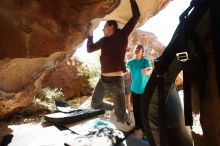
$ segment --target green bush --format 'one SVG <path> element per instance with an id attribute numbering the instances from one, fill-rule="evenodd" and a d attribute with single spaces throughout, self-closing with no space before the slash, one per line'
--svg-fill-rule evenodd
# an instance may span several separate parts
<path id="1" fill-rule="evenodd" d="M 54 89 L 48 88 L 50 87 L 44 87 L 46 88 L 42 88 L 35 97 L 35 101 L 33 102 L 37 102 L 39 104 L 44 106 L 48 109 L 52 111 L 56 110 L 56 107 L 54 102 L 55 100 L 59 100 L 63 101 L 64 100 L 64 96 L 62 92 L 61 93 L 61 89 L 56 88 Z"/>
<path id="2" fill-rule="evenodd" d="M 84 76 L 88 77 L 90 84 L 90 85 L 93 89 L 98 81 L 100 73 L 100 69 L 96 66 L 94 64 L 90 64 L 86 63 L 88 64 L 83 63 L 81 66 L 80 74 L 81 72 Z"/>

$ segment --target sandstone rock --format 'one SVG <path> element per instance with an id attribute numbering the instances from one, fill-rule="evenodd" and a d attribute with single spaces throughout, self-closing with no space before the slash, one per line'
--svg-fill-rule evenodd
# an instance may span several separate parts
<path id="1" fill-rule="evenodd" d="M 50 70 L 54 71 L 56 69 L 60 71 L 64 69 L 66 74 L 71 66 L 63 64 L 57 68 L 55 68 L 59 63 L 64 62 L 70 58 L 77 48 L 83 41 L 86 37 L 87 33 L 87 27 L 90 21 L 93 21 L 97 26 L 98 22 L 106 15 L 110 13 L 105 19 L 115 19 L 122 23 L 128 20 L 131 14 L 130 12 L 130 8 L 124 9 L 119 8 L 120 13 L 116 12 L 110 14 L 118 5 L 124 5 L 124 2 L 129 3 L 128 0 L 123 1 L 117 0 L 90 0 L 84 1 L 80 0 L 68 1 L 59 0 L 55 1 L 51 0 L 43 1 L 44 0 L 38 1 L 31 0 L 27 1 L 23 0 L 0 0 L 0 62 L 0 108 L 5 110 L 0 111 L 0 118 L 4 118 L 9 116 L 15 112 L 31 103 L 38 90 L 42 89 L 42 81 L 46 81 L 45 77 L 51 76 L 52 81 L 48 82 L 48 85 L 62 87 L 66 96 L 74 96 L 83 94 L 87 91 L 89 94 L 90 88 L 82 93 L 82 89 L 79 89 L 85 87 L 86 83 L 79 86 L 82 81 L 73 79 L 78 77 L 74 76 L 71 76 L 71 72 L 67 77 L 62 74 L 55 71 L 52 75 Z M 155 14 L 163 8 L 170 0 L 149 1 L 141 0 L 137 0 L 139 6 L 142 14 L 141 18 L 137 25 L 142 25 L 147 19 Z M 72 81 L 65 82 L 68 76 Z M 119 16 L 119 14 L 123 14 L 123 16 Z"/>
<path id="2" fill-rule="evenodd" d="M 130 34 L 129 39 L 129 46 L 134 48 L 139 44 L 143 45 L 145 49 L 145 57 L 148 57 L 150 59 L 154 59 L 160 56 L 164 50 L 165 48 L 166 47 L 162 45 L 154 34 L 150 32 L 141 31 L 141 30 L 136 29 Z"/>
<path id="3" fill-rule="evenodd" d="M 89 80 L 89 76 L 86 75 L 81 71 L 81 67 L 82 63 L 80 62 L 75 58 L 72 60 L 70 59 L 61 63 L 57 67 L 50 71 L 47 76 L 44 80 L 44 87 L 49 86 L 47 87 L 53 88 L 57 88 L 61 89 L 61 90 L 64 95 L 64 97 L 66 100 L 71 99 L 75 97 L 78 97 L 86 95 L 91 95 L 92 91 Z"/>

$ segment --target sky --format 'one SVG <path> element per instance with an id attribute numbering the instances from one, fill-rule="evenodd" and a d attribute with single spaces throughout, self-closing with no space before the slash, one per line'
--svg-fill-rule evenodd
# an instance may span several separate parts
<path id="1" fill-rule="evenodd" d="M 146 31 L 154 33 L 160 42 L 165 46 L 167 46 L 176 28 L 179 23 L 179 17 L 184 10 L 190 5 L 191 0 L 172 0 L 166 7 L 157 14 L 149 19 L 144 25 L 137 29 L 143 30 L 141 31 Z M 90 58 L 97 55 L 97 53 L 90 53 L 90 54 L 86 52 L 86 44 L 87 40 L 85 40 L 82 45 L 81 48 L 77 49 L 77 52 L 73 55 L 79 57 L 80 61 L 90 62 L 89 58 Z M 105 22 L 103 20 L 99 25 L 94 31 L 93 33 L 94 35 L 94 42 L 98 40 L 102 37 L 103 37 L 103 32 L 102 30 L 104 26 Z"/>
<path id="2" fill-rule="evenodd" d="M 155 34 L 160 42 L 165 46 L 167 46 L 176 28 L 179 23 L 179 17 L 182 13 L 190 4 L 191 0 L 172 0 L 166 7 L 153 17 L 152 17 L 142 26 L 138 29 L 145 31 L 151 32 Z"/>

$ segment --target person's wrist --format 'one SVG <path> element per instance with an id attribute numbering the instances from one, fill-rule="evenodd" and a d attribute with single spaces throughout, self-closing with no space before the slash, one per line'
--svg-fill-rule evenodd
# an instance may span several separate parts
<path id="1" fill-rule="evenodd" d="M 92 37 L 93 36 L 93 32 L 88 31 L 87 36 L 88 37 Z"/>
<path id="2" fill-rule="evenodd" d="M 92 23 L 89 23 L 88 27 L 87 28 L 87 35 L 88 37 L 93 36 L 93 28 Z"/>
<path id="3" fill-rule="evenodd" d="M 89 32 L 88 36 L 91 36 L 89 37 L 93 36 L 93 33 L 92 32 Z"/>

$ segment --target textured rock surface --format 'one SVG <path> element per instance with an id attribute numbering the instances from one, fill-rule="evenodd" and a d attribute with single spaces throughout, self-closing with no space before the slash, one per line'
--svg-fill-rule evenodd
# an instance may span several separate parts
<path id="1" fill-rule="evenodd" d="M 36 1 L 32 0 L 28 1 L 24 0 L 10 0 L 6 1 L 2 0 L 0 2 L 0 45 L 1 51 L 0 58 L 11 57 L 9 58 L 22 57 L 37 57 L 48 56 L 53 53 L 59 51 L 71 50 L 72 49 L 82 42 L 85 37 L 87 25 L 90 20 L 95 17 L 103 17 L 107 13 L 111 12 L 118 4 L 117 0 L 104 1 L 98 0 L 83 1 L 79 0 L 69 1 L 64 1 L 60 0 L 56 1 L 51 0 L 43 1 L 45 0 Z"/>
<path id="2" fill-rule="evenodd" d="M 75 88 L 77 91 L 67 91 L 68 89 L 73 90 L 67 86 L 69 82 L 72 86 L 75 81 L 72 77 L 63 79 L 63 75 L 56 72 L 52 74 L 50 70 L 56 67 L 56 70 L 61 70 L 66 69 L 67 66 L 61 66 L 57 67 L 59 63 L 64 62 L 70 58 L 77 48 L 86 37 L 88 24 L 92 19 L 96 27 L 101 18 L 110 13 L 106 19 L 115 19 L 122 23 L 126 22 L 131 16 L 129 0 L 124 0 L 120 2 L 120 0 L 88 0 L 84 1 L 80 0 L 69 1 L 57 0 L 46 0 L 48 1 L 41 0 L 37 1 L 33 0 L 6 0 L 8 1 L 0 0 L 0 61 L 0 108 L 5 110 L 0 110 L 0 118 L 8 117 L 16 111 L 30 104 L 37 91 L 42 87 L 42 82 L 50 73 L 52 81 L 48 81 L 53 87 L 57 86 L 61 87 L 65 87 L 65 93 L 69 96 L 74 93 L 81 94 L 81 89 Z M 169 0 L 155 0 L 153 1 L 137 0 L 139 6 L 142 14 L 141 18 L 138 24 L 142 25 L 147 19 L 155 14 L 169 2 Z M 111 13 L 119 4 L 120 6 L 115 12 Z M 76 87 L 84 87 L 84 85 Z"/>
<path id="3" fill-rule="evenodd" d="M 129 37 L 129 46 L 134 47 L 134 48 L 139 44 L 143 45 L 145 49 L 145 56 L 151 59 L 155 59 L 156 58 L 160 56 L 158 55 L 161 55 L 165 48 L 165 46 L 164 46 L 159 42 L 157 38 L 153 33 L 141 31 L 142 30 L 135 29 L 131 34 Z"/>
<path id="4" fill-rule="evenodd" d="M 136 0 L 138 4 L 140 12 L 141 12 L 141 16 L 138 22 L 137 26 L 140 26 L 144 24 L 148 19 L 156 14 L 168 4 L 169 0 Z M 127 19 L 129 19 L 131 15 L 131 11 L 130 7 L 129 0 L 121 0 L 121 2 L 119 6 L 111 13 L 105 16 L 104 19 L 108 20 L 111 19 L 117 20 L 117 21 L 122 23 L 123 24 L 127 22 Z"/>
<path id="5" fill-rule="evenodd" d="M 0 114 L 0 119 L 3 119 L 8 117 L 15 112 L 22 108 L 27 106 L 28 105 L 32 102 L 34 97 L 38 90 L 40 90 L 42 86 L 42 82 L 46 74 L 49 70 L 51 68 L 55 66 L 56 66 L 57 61 L 63 56 L 63 53 L 59 52 L 52 54 L 50 57 L 46 58 L 20 58 L 8 60 L 5 60 L 1 62 L 0 77 L 0 102 L 1 111 Z"/>
<path id="6" fill-rule="evenodd" d="M 106 19 L 113 19 L 117 20 L 123 24 L 130 18 L 131 12 L 128 4 L 129 0 L 122 0 L 120 6 L 116 9 L 121 0 L 56 0 L 0 0 L 0 110 L 0 120 L 9 117 L 17 111 L 24 107 L 31 104 L 35 95 L 42 88 L 44 81 L 52 86 L 66 87 L 67 95 L 80 93 L 78 89 L 85 86 L 79 87 L 75 84 L 71 87 L 77 87 L 72 93 L 69 92 L 70 88 L 66 84 L 72 84 L 77 77 L 69 75 L 70 78 L 54 70 L 61 71 L 65 70 L 65 73 L 69 73 L 67 69 L 75 68 L 72 66 L 66 66 L 65 61 L 68 61 L 77 48 L 86 37 L 88 23 L 95 18 L 99 18 L 94 20 L 95 26 L 99 22 L 100 18 Z M 201 122 L 204 134 L 203 138 L 204 145 L 219 145 L 220 117 L 219 113 L 220 109 L 219 94 L 217 90 L 215 68 L 213 60 L 214 56 L 211 48 L 213 44 L 209 43 L 200 46 L 207 48 L 206 52 L 208 61 L 207 78 L 203 78 L 196 65 L 192 75 L 196 78 L 192 78 L 194 83 L 202 83 L 198 86 L 192 85 L 192 97 L 193 111 L 201 113 Z M 142 14 L 138 24 L 140 26 L 160 10 L 165 7 L 169 0 L 137 0 Z M 148 37 L 142 41 L 146 48 L 158 48 L 157 52 L 160 54 L 160 43 L 152 44 L 147 41 L 152 37 Z M 209 94 L 203 94 L 205 86 L 209 88 Z M 208 27 L 201 24 L 202 30 Z M 206 42 L 207 36 L 200 42 Z M 139 37 L 144 38 L 145 34 L 140 36 L 133 32 Z M 11 129 L 8 129 L 5 133 L 10 133 Z M 8 126 L 0 125 L 1 128 Z M 105 15 L 110 13 L 110 15 Z"/>
<path id="7" fill-rule="evenodd" d="M 44 87 L 49 87 L 53 89 L 56 88 L 62 89 L 61 90 L 64 95 L 64 98 L 67 100 L 76 97 L 78 97 L 86 95 L 91 95 L 92 90 L 90 86 L 89 80 L 89 76 L 87 76 L 82 72 L 80 66 L 81 68 L 82 63 L 80 62 L 75 58 L 74 59 L 70 59 L 60 64 L 55 68 L 50 71 L 50 73 L 48 73 L 43 82 L 44 82 Z"/>

